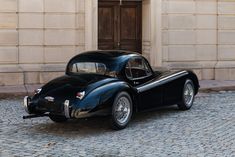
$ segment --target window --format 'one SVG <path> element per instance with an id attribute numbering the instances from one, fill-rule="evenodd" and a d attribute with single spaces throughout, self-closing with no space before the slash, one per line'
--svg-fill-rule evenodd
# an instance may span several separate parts
<path id="1" fill-rule="evenodd" d="M 151 76 L 152 74 L 152 72 L 149 66 L 145 60 L 143 60 L 146 72 L 147 76 Z"/>
<path id="2" fill-rule="evenodd" d="M 72 64 L 72 66 L 70 72 L 77 74 L 84 73 L 92 73 L 104 75 L 106 71 L 106 67 L 103 63 L 89 62 L 79 62 Z"/>
<path id="3" fill-rule="evenodd" d="M 146 62 L 146 61 L 141 58 L 133 58 L 135 59 L 130 59 L 127 64 L 125 70 L 125 71 L 127 78 L 132 79 L 139 79 L 147 77 L 152 75 L 152 72 L 150 68 Z"/>
<path id="4" fill-rule="evenodd" d="M 128 63 L 125 69 L 126 76 L 129 78 L 132 78 L 131 70 L 129 62 Z"/>

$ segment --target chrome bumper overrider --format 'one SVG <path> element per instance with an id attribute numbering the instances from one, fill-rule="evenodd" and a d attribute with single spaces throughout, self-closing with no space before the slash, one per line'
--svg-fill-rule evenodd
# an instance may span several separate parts
<path id="1" fill-rule="evenodd" d="M 29 104 L 31 99 L 29 96 L 25 96 L 24 99 L 23 105 L 26 112 L 30 114 L 29 108 Z"/>
<path id="2" fill-rule="evenodd" d="M 70 113 L 68 112 L 70 112 L 69 108 L 70 108 L 69 104 L 69 100 L 65 100 L 64 105 L 64 113 L 66 118 L 70 118 Z"/>

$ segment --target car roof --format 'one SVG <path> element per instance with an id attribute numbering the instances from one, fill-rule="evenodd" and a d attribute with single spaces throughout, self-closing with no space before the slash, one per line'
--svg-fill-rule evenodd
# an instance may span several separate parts
<path id="1" fill-rule="evenodd" d="M 98 50 L 96 51 L 90 51 L 84 52 L 80 54 L 77 55 L 77 57 L 82 56 L 93 57 L 93 56 L 97 57 L 101 57 L 107 59 L 107 58 L 112 59 L 121 57 L 125 56 L 128 57 L 135 56 L 139 56 L 141 55 L 135 52 L 120 50 Z"/>
<path id="2" fill-rule="evenodd" d="M 120 50 L 97 50 L 95 51 L 89 51 L 81 53 L 75 56 L 70 60 L 68 64 L 80 61 L 85 61 L 98 62 L 105 63 L 108 67 L 110 70 L 119 71 L 121 70 L 128 60 L 132 57 L 137 56 L 141 56 L 141 55 L 135 52 Z"/>

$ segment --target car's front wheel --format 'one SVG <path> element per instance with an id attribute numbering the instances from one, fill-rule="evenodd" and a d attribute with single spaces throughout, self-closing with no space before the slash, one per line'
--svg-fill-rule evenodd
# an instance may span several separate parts
<path id="1" fill-rule="evenodd" d="M 115 98 L 112 108 L 111 123 L 112 128 L 116 130 L 124 129 L 128 124 L 132 116 L 133 111 L 132 100 L 130 96 L 127 92 L 120 92 Z"/>
<path id="2" fill-rule="evenodd" d="M 49 118 L 53 121 L 57 123 L 62 123 L 67 121 L 67 118 L 64 116 L 57 115 L 49 114 Z"/>
<path id="3" fill-rule="evenodd" d="M 192 81 L 193 80 L 187 79 L 185 82 L 182 95 L 182 100 L 178 105 L 179 109 L 183 110 L 187 110 L 191 108 L 193 104 L 194 101 L 195 91 L 194 85 Z"/>

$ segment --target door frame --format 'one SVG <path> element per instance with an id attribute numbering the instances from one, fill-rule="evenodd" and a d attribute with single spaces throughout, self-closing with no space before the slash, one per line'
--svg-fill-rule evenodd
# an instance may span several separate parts
<path id="1" fill-rule="evenodd" d="M 112 30 L 112 34 L 110 34 L 110 39 L 105 39 L 101 37 L 106 34 L 102 31 L 100 35 L 98 31 L 98 49 L 116 49 L 124 50 L 126 49 L 132 51 L 137 52 L 141 54 L 142 52 L 142 0 L 138 0 L 132 1 L 134 0 L 123 1 L 121 6 L 119 3 L 121 2 L 118 0 L 99 0 L 98 2 L 98 10 L 100 9 L 99 7 L 104 8 L 108 8 L 112 9 L 112 15 L 111 21 L 113 20 L 110 30 Z M 134 35 L 130 38 L 124 35 L 126 35 L 127 34 L 123 34 L 123 30 L 121 29 L 124 25 L 125 29 L 127 28 L 129 24 L 134 24 L 135 23 L 123 23 L 122 19 L 127 18 L 122 16 L 122 9 L 126 9 L 127 8 L 134 9 L 135 11 L 134 15 L 135 17 L 134 19 L 136 23 L 133 25 L 132 26 L 131 30 L 136 30 L 134 31 Z M 102 15 L 101 18 L 98 12 L 98 29 L 100 29 L 99 26 L 101 24 L 101 28 L 102 30 L 102 25 L 106 25 L 105 23 L 100 23 L 100 18 L 102 21 Z M 125 20 L 124 20 L 126 22 L 130 22 Z"/>
<path id="2" fill-rule="evenodd" d="M 162 0 L 142 0 L 142 5 L 148 3 L 147 8 L 146 7 L 142 7 L 142 14 L 150 17 L 142 16 L 142 45 L 145 42 L 144 35 L 148 29 L 144 29 L 144 25 L 146 27 L 143 23 L 144 22 L 145 22 L 144 18 L 148 18 L 150 23 L 146 24 L 150 26 L 150 31 L 149 42 L 148 46 L 149 52 L 145 54 L 143 48 L 144 50 L 144 46 L 142 46 L 142 54 L 148 59 L 151 65 L 156 67 L 158 66 L 162 66 L 162 27 L 161 29 L 162 21 Z M 85 3 L 85 50 L 97 50 L 98 46 L 98 0 L 86 0 Z M 149 12 L 147 14 L 143 13 L 145 12 Z"/>

